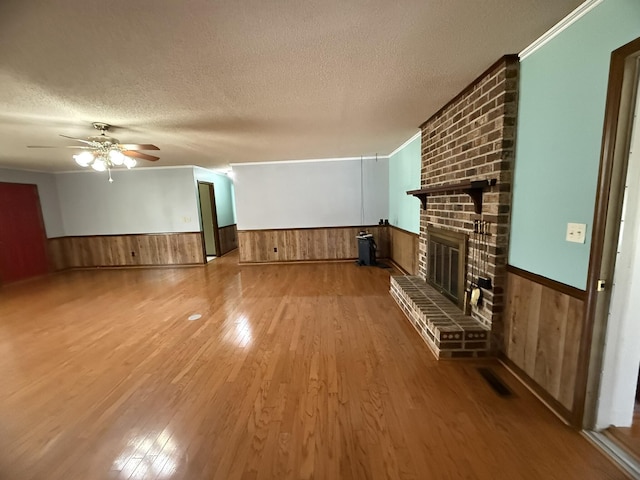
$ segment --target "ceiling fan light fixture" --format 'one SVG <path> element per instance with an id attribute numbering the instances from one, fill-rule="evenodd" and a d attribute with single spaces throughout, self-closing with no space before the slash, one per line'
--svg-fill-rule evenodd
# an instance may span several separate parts
<path id="1" fill-rule="evenodd" d="M 130 169 L 136 166 L 137 163 L 136 160 L 127 156 L 124 156 L 124 165 L 129 169 Z"/>
<path id="2" fill-rule="evenodd" d="M 106 135 L 111 125 L 101 122 L 93 122 L 93 127 L 100 131 L 100 135 L 90 136 L 85 139 L 60 134 L 60 136 L 80 143 L 83 145 L 59 146 L 27 146 L 27 148 L 63 148 L 82 149 L 83 151 L 72 156 L 76 163 L 83 168 L 90 167 L 96 171 L 100 172 L 109 171 L 109 181 L 113 182 L 111 175 L 111 168 L 125 166 L 128 170 L 138 165 L 134 157 L 149 161 L 158 161 L 159 157 L 140 152 L 140 150 L 160 150 L 157 146 L 150 144 L 137 144 L 131 143 L 123 144 L 116 138 Z"/>
<path id="3" fill-rule="evenodd" d="M 88 167 L 94 160 L 94 156 L 91 152 L 87 151 L 85 151 L 81 153 L 73 156 L 74 159 L 79 166 L 84 167 Z"/>
<path id="4" fill-rule="evenodd" d="M 103 157 L 97 157 L 91 166 L 95 171 L 101 172 L 105 171 L 107 168 L 107 163 Z"/>
<path id="5" fill-rule="evenodd" d="M 114 165 L 119 166 L 123 165 L 124 162 L 126 157 L 122 154 L 122 152 L 116 149 L 111 149 L 113 150 L 110 150 L 108 155 L 110 162 Z"/>

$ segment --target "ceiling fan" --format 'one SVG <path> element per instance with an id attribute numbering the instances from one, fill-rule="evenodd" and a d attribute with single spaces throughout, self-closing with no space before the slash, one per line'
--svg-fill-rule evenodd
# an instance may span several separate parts
<path id="1" fill-rule="evenodd" d="M 82 143 L 84 145 L 66 146 L 29 146 L 26 148 L 63 148 L 84 150 L 80 153 L 73 156 L 77 164 L 83 167 L 91 167 L 97 171 L 109 170 L 109 181 L 112 182 L 110 172 L 111 168 L 119 166 L 124 166 L 130 169 L 136 165 L 136 158 L 151 161 L 158 161 L 159 157 L 140 152 L 140 150 L 160 150 L 157 146 L 150 144 L 123 144 L 117 139 L 107 135 L 110 125 L 105 123 L 95 122 L 91 125 L 96 129 L 100 131 L 100 135 L 90 136 L 85 139 L 76 138 L 64 135 L 60 136 Z"/>

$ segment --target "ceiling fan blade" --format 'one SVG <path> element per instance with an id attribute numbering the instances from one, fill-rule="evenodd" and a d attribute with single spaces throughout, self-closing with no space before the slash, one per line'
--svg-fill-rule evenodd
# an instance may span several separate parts
<path id="1" fill-rule="evenodd" d="M 58 148 L 73 149 L 77 149 L 94 150 L 94 147 L 78 146 L 27 146 L 27 148 Z"/>
<path id="2" fill-rule="evenodd" d="M 160 150 L 157 146 L 150 144 L 119 144 L 119 146 L 123 148 L 125 150 Z"/>
<path id="3" fill-rule="evenodd" d="M 126 150 L 122 152 L 122 153 L 127 156 L 146 160 L 151 161 L 155 161 L 159 160 L 159 157 L 154 156 L 145 154 L 140 152 L 130 150 Z"/>
<path id="4" fill-rule="evenodd" d="M 84 139 L 80 139 L 73 137 L 68 136 L 60 134 L 59 136 L 77 141 L 88 144 L 88 145 L 92 145 L 95 143 Z"/>

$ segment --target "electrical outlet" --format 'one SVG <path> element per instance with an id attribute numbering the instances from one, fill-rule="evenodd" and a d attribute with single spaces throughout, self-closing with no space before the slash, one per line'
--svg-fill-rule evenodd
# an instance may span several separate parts
<path id="1" fill-rule="evenodd" d="M 584 244 L 586 236 L 586 224 L 572 223 L 567 223 L 566 241 L 569 242 L 580 243 Z"/>
<path id="2" fill-rule="evenodd" d="M 274 253 L 277 253 L 278 249 L 277 251 L 277 247 L 274 247 L 273 251 L 274 249 Z"/>
<path id="3" fill-rule="evenodd" d="M 134 256 L 136 255 L 134 251 L 132 251 L 131 254 L 132 257 L 136 257 Z"/>

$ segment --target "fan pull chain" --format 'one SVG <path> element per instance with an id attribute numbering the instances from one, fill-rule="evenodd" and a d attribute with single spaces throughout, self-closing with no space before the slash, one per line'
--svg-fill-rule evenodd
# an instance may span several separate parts
<path id="1" fill-rule="evenodd" d="M 109 168 L 108 167 L 109 183 L 113 183 L 113 180 L 111 174 L 111 169 Z"/>

